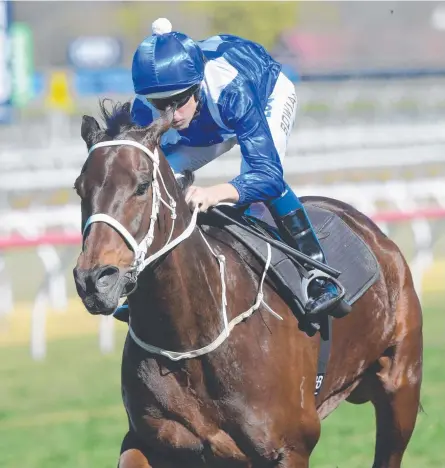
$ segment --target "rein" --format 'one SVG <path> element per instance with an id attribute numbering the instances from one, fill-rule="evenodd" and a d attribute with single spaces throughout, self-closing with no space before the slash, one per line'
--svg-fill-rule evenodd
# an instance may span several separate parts
<path id="1" fill-rule="evenodd" d="M 89 155 L 95 150 L 102 147 L 127 145 L 137 148 L 146 154 L 153 163 L 152 189 L 153 193 L 149 229 L 143 240 L 139 243 L 121 223 L 106 213 L 97 213 L 92 215 L 87 219 L 82 233 L 83 237 L 82 249 L 83 249 L 88 228 L 94 223 L 103 222 L 109 225 L 119 233 L 131 248 L 134 254 L 134 258 L 131 269 L 136 278 L 150 264 L 188 238 L 195 229 L 199 208 L 194 209 L 190 223 L 182 233 L 173 240 L 171 240 L 174 230 L 175 221 L 177 217 L 176 210 L 176 202 L 167 190 L 162 174 L 159 169 L 159 154 L 157 148 L 153 152 L 143 145 L 132 140 L 113 140 L 115 141 L 100 142 L 90 148 Z M 193 358 L 211 352 L 221 345 L 229 336 L 234 327 L 249 316 L 262 305 L 276 318 L 283 320 L 281 316 L 276 313 L 264 302 L 263 285 L 272 257 L 270 245 L 268 244 L 268 258 L 261 278 L 255 303 L 250 308 L 233 319 L 229 323 L 227 315 L 227 307 L 225 273 L 225 256 L 214 252 L 201 230 L 198 230 L 211 253 L 219 262 L 221 282 L 222 284 L 221 313 L 224 325 L 224 329 L 214 341 L 208 345 L 199 349 L 185 352 L 178 352 L 166 350 L 146 343 L 137 336 L 131 326 L 131 318 L 129 325 L 129 334 L 137 345 L 148 352 L 164 356 L 174 361 Z M 148 250 L 154 239 L 154 226 L 158 217 L 161 203 L 171 211 L 172 227 L 167 242 L 161 249 L 147 257 Z M 162 198 L 158 177 L 167 196 L 168 202 Z"/>

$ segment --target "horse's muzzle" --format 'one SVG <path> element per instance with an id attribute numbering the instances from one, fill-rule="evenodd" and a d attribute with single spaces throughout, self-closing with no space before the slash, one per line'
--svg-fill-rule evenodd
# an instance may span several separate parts
<path id="1" fill-rule="evenodd" d="M 74 278 L 78 294 L 87 309 L 91 314 L 95 315 L 99 314 L 108 315 L 112 314 L 118 306 L 119 299 L 124 288 L 128 280 L 123 271 L 116 267 L 111 265 L 105 265 L 86 270 L 75 267 L 73 271 Z"/>

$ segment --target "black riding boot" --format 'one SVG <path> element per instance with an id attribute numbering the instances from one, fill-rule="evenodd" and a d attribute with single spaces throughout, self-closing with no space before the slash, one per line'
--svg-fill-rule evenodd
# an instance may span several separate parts
<path id="1" fill-rule="evenodd" d="M 290 245 L 309 257 L 322 263 L 327 264 L 323 251 L 304 208 L 299 208 L 276 220 L 285 239 Z M 314 318 L 332 311 L 336 308 L 336 304 L 342 299 L 343 295 L 334 282 L 324 278 L 315 278 L 308 284 L 308 301 L 305 307 L 307 314 Z M 304 266 L 309 270 L 315 269 L 308 264 Z"/>

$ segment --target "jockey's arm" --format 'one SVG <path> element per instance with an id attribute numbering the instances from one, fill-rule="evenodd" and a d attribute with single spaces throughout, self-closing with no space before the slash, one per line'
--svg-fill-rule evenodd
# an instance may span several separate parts
<path id="1" fill-rule="evenodd" d="M 230 181 L 231 185 L 235 187 L 239 195 L 238 205 L 270 200 L 280 196 L 285 191 L 285 183 L 283 179 L 283 170 L 278 152 L 275 147 L 266 117 L 257 97 L 246 85 L 240 95 L 230 94 L 225 103 L 225 113 L 227 124 L 235 130 L 243 158 L 249 169 Z"/>
<path id="2" fill-rule="evenodd" d="M 200 207 L 201 211 L 205 211 L 210 207 L 222 202 L 230 202 L 240 205 L 263 201 L 268 201 L 278 197 L 285 191 L 285 183 L 283 179 L 283 171 L 279 155 L 275 147 L 269 126 L 258 98 L 246 85 L 243 90 L 238 89 L 226 96 L 223 106 L 224 125 L 234 130 L 241 150 L 242 156 L 249 169 L 227 183 L 204 188 L 195 186 L 191 186 L 186 196 L 186 200 L 192 208 Z"/>

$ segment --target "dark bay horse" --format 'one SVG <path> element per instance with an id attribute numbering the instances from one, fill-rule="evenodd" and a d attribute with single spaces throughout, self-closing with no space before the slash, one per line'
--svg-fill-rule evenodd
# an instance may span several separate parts
<path id="1" fill-rule="evenodd" d="M 376 439 L 374 467 L 399 467 L 416 422 L 422 374 L 422 312 L 408 266 L 397 246 L 366 216 L 345 203 L 325 198 L 310 198 L 314 202 L 338 214 L 372 249 L 382 270 L 379 279 L 355 304 L 347 317 L 334 320 L 332 349 L 322 390 L 318 396 L 313 396 L 320 339 L 318 335 L 311 337 L 299 330 L 297 320 L 287 305 L 267 280 L 263 283 L 264 302 L 257 302 L 263 268 L 248 252 L 241 259 L 237 242 L 227 233 L 217 228 L 202 232 L 186 203 L 181 186 L 159 148 L 160 137 L 169 127 L 169 121 L 158 120 L 145 129 L 133 126 L 128 103 L 114 106 L 111 112 L 101 109 L 108 125 L 103 130 L 93 117 L 84 116 L 81 133 L 90 153 L 75 184 L 81 203 L 84 242 L 74 273 L 78 293 L 90 314 L 112 314 L 121 295 L 129 292 L 130 325 L 123 353 L 122 370 L 122 397 L 128 416 L 128 432 L 122 442 L 119 468 L 281 467 L 285 468 L 308 467 L 311 453 L 319 439 L 321 421 L 345 400 L 354 403 L 372 402 L 376 412 Z M 243 320 L 235 319 L 248 310 Z"/>

